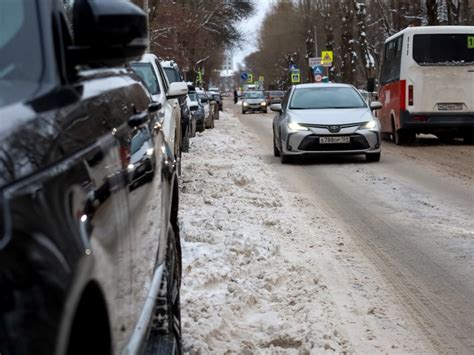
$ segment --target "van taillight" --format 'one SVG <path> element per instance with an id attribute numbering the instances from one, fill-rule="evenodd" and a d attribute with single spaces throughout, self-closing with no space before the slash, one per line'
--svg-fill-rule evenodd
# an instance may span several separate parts
<path id="1" fill-rule="evenodd" d="M 414 91 L 413 89 L 413 85 L 409 85 L 408 88 L 408 104 L 409 106 L 413 106 L 414 104 L 414 100 L 413 95 Z"/>

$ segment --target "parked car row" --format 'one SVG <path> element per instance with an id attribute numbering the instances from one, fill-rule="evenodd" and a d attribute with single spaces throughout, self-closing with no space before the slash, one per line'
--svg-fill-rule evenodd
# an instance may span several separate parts
<path id="1" fill-rule="evenodd" d="M 85 354 L 150 353 L 181 354 L 180 286 L 181 280 L 181 252 L 178 219 L 178 174 L 181 152 L 186 149 L 186 136 L 192 129 L 185 116 L 187 107 L 196 114 L 204 103 L 193 104 L 185 82 L 171 80 L 166 71 L 168 67 L 151 54 L 143 55 L 147 47 L 147 22 L 145 13 L 131 2 L 111 1 L 95 1 L 18 0 L 0 2 L 0 12 L 6 21 L 0 21 L 0 189 L 0 354 Z"/>

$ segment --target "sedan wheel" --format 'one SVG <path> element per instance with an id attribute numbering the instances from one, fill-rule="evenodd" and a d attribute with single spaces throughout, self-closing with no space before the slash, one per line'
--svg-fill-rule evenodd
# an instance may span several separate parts
<path id="1" fill-rule="evenodd" d="M 274 157 L 278 157 L 280 156 L 280 152 L 277 147 L 275 141 L 275 136 L 273 133 L 273 151 Z"/>
<path id="2" fill-rule="evenodd" d="M 376 162 L 380 161 L 381 155 L 381 153 L 367 153 L 366 156 L 366 161 L 371 162 Z"/>

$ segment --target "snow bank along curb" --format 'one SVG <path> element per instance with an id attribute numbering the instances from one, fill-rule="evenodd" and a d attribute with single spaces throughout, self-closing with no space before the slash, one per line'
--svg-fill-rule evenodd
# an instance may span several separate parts
<path id="1" fill-rule="evenodd" d="M 207 130 L 192 140 L 190 152 L 183 157 L 183 175 L 181 185 L 180 217 L 183 248 L 182 316 L 184 351 L 193 354 L 222 354 L 228 352 L 249 353 L 269 353 L 382 352 L 421 352 L 425 350 L 414 338 L 398 311 L 388 310 L 382 301 L 386 296 L 377 281 L 367 276 L 372 270 L 368 269 L 351 254 L 351 246 L 343 231 L 328 227 L 323 215 L 310 223 L 305 223 L 305 216 L 295 214 L 300 198 L 283 192 L 276 177 L 252 145 L 252 136 L 242 128 L 237 118 L 225 111 L 213 130 Z"/>

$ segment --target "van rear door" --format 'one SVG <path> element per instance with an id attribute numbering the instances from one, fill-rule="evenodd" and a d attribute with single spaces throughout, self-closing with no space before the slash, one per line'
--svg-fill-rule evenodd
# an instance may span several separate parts
<path id="1" fill-rule="evenodd" d="M 412 112 L 423 113 L 474 112 L 474 49 L 469 40 L 474 37 L 474 30 L 472 34 L 462 33 L 455 33 L 415 34 L 413 38 L 412 63 L 407 69 L 407 109 Z M 410 101 L 410 85 L 413 85 L 413 97 Z"/>

